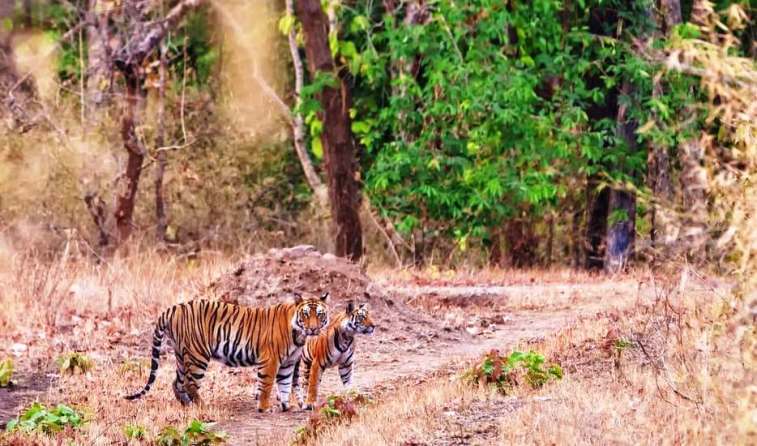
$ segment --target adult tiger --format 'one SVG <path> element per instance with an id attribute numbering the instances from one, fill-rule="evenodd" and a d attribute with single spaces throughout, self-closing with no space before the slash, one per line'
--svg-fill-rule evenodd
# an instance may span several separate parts
<path id="1" fill-rule="evenodd" d="M 328 323 L 328 311 L 325 302 L 329 296 L 327 292 L 319 298 L 304 299 L 296 294 L 293 303 L 283 303 L 263 308 L 253 308 L 215 301 L 197 300 L 175 305 L 164 311 L 159 318 L 153 336 L 151 371 L 146 385 L 141 392 L 125 397 L 130 400 L 139 398 L 148 392 L 155 379 L 159 361 L 160 347 L 165 333 L 174 347 L 177 365 L 176 377 L 173 384 L 175 396 L 184 405 L 199 401 L 198 391 L 199 381 L 204 377 L 210 358 L 230 366 L 258 366 L 259 411 L 268 411 L 270 407 L 270 396 L 275 376 L 282 410 L 287 411 L 294 369 L 300 358 L 307 336 L 317 335 Z"/>
<path id="2" fill-rule="evenodd" d="M 329 367 L 338 366 L 340 376 L 344 386 L 351 387 L 353 367 L 353 357 L 355 350 L 355 334 L 373 334 L 375 326 L 369 315 L 368 304 L 362 304 L 356 307 L 353 301 L 349 301 L 345 312 L 339 314 L 334 317 L 325 332 L 315 337 L 308 338 L 302 354 L 302 361 L 304 365 L 304 376 L 307 381 L 307 398 L 303 407 L 308 410 L 312 410 L 317 400 L 318 387 L 324 371 Z M 294 389 L 297 390 L 299 383 L 299 361 L 294 370 Z M 301 407 L 303 398 L 300 391 L 298 397 Z"/>

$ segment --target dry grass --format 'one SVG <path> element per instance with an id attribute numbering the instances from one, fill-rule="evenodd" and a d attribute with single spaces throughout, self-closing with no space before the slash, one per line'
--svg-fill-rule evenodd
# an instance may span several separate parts
<path id="1" fill-rule="evenodd" d="M 474 389 L 463 384 L 450 375 L 413 387 L 361 412 L 358 420 L 323 432 L 312 444 L 386 445 L 506 444 L 753 444 L 757 440 L 755 404 L 754 333 L 743 337 L 741 345 L 734 343 L 732 330 L 749 329 L 750 325 L 730 327 L 720 311 L 727 295 L 723 289 L 714 289 L 701 283 L 693 284 L 685 277 L 675 286 L 660 291 L 657 298 L 639 302 L 631 310 L 600 313 L 538 343 L 518 347 L 542 352 L 549 359 L 561 362 L 566 373 L 565 378 L 540 390 L 520 388 L 508 396 L 499 395 L 488 389 Z"/>
<path id="2" fill-rule="evenodd" d="M 632 311 L 608 311 L 533 345 L 502 346 L 502 352 L 515 348 L 536 350 L 562 363 L 567 377 L 538 391 L 522 388 L 505 397 L 489 389 L 472 388 L 456 378 L 462 369 L 444 371 L 420 384 L 414 379 L 395 393 L 382 393 L 351 423 L 322 432 L 312 444 L 415 444 L 578 443 L 703 443 L 744 444 L 754 442 L 754 357 L 744 353 L 754 350 L 754 334 L 739 337 L 741 344 L 732 343 L 733 330 L 744 330 L 745 325 L 729 326 L 733 318 L 722 314 L 725 290 L 690 280 L 676 282 L 658 293 L 658 299 L 641 298 Z M 150 442 L 165 425 L 184 426 L 195 417 L 207 421 L 230 419 L 235 406 L 255 407 L 251 402 L 252 374 L 213 366 L 203 383 L 206 406 L 181 409 L 170 390 L 174 367 L 170 359 L 163 361 L 155 387 L 144 400 L 132 404 L 122 400 L 123 394 L 140 388 L 145 382 L 149 334 L 156 315 L 167 305 L 194 297 L 213 278 L 232 266 L 233 261 L 216 255 L 187 261 L 155 252 L 142 252 L 137 256 L 117 257 L 101 265 L 68 256 L 45 262 L 31 255 L 9 254 L 0 269 L 0 359 L 13 355 L 17 368 L 15 379 L 20 385 L 42 387 L 38 399 L 49 405 L 64 403 L 83 410 L 89 421 L 83 428 L 50 437 L 13 436 L 0 440 L 24 444 L 57 444 L 63 439 L 78 444 L 123 444 L 126 424 L 144 425 Z M 83 352 L 95 361 L 94 369 L 83 375 L 61 376 L 54 362 L 56 357 L 70 351 Z M 561 305 L 571 305 L 570 292 L 561 293 L 538 292 L 533 303 L 555 300 Z M 630 343 L 619 358 L 612 347 L 619 339 Z M 635 292 L 629 278 L 623 278 L 623 294 Z M 581 299 L 601 300 L 614 295 L 597 296 L 579 292 Z M 595 279 L 592 284 L 603 294 L 603 283 Z M 543 282 L 555 282 L 542 272 Z"/>
<path id="3" fill-rule="evenodd" d="M 156 384 L 148 399 L 132 404 L 125 403 L 122 396 L 143 386 L 147 376 L 148 333 L 160 309 L 179 301 L 191 299 L 213 277 L 230 265 L 230 261 L 213 258 L 183 261 L 153 252 L 145 252 L 138 256 L 115 258 L 109 263 L 99 265 L 86 261 L 61 258 L 51 262 L 43 262 L 26 255 L 10 256 L 11 261 L 0 268 L 0 339 L 0 357 L 14 357 L 17 371 L 14 377 L 20 388 L 29 387 L 43 390 L 40 399 L 49 405 L 64 403 L 83 410 L 90 420 L 82 430 L 64 434 L 76 444 L 111 444 L 124 440 L 123 428 L 127 424 L 138 424 L 147 427 L 148 434 L 154 435 L 165 425 L 185 426 L 190 419 L 217 420 L 225 417 L 221 404 L 180 410 L 170 389 L 174 367 L 170 359 L 164 360 Z M 55 364 L 56 357 L 70 351 L 82 352 L 95 361 L 94 369 L 83 375 L 61 376 Z M 229 381 L 234 385 L 250 385 L 241 379 L 224 380 L 224 371 L 210 374 L 203 387 L 205 392 L 215 393 Z M 12 440 L 20 444 L 59 444 L 59 438 L 15 436 L 0 442 Z"/>

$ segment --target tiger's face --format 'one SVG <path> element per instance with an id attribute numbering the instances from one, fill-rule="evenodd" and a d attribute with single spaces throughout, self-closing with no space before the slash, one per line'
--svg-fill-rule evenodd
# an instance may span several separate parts
<path id="1" fill-rule="evenodd" d="M 345 322 L 347 326 L 351 331 L 363 334 L 373 334 L 375 329 L 375 325 L 370 317 L 369 313 L 368 304 L 364 303 L 356 307 L 352 301 L 349 301 L 346 310 L 348 316 Z"/>
<path id="2" fill-rule="evenodd" d="M 328 308 L 325 303 L 327 301 L 329 293 L 325 292 L 320 298 L 310 298 L 304 299 L 301 295 L 297 294 L 295 296 L 296 311 L 292 321 L 292 327 L 296 330 L 308 336 L 314 336 L 319 334 L 320 330 L 328 325 Z"/>

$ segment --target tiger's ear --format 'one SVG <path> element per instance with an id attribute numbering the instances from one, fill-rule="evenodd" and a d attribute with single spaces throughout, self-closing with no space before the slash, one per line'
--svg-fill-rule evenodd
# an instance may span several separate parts
<path id="1" fill-rule="evenodd" d="M 320 299 L 322 302 L 326 302 L 327 301 L 329 296 L 329 291 L 325 292 L 321 295 Z"/>
<path id="2" fill-rule="evenodd" d="M 293 295 L 293 300 L 295 304 L 299 304 L 302 303 L 303 299 L 302 295 L 300 293 L 296 292 L 294 292 Z"/>
<path id="3" fill-rule="evenodd" d="M 363 310 L 368 311 L 369 307 L 368 303 L 362 303 L 364 304 L 360 304 L 359 309 Z"/>
<path id="4" fill-rule="evenodd" d="M 354 310 L 354 300 L 349 300 L 347 303 L 346 310 L 346 312 L 349 316 Z"/>

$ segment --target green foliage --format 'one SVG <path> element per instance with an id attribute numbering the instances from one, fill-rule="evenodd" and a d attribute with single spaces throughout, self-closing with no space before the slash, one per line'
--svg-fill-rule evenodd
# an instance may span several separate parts
<path id="1" fill-rule="evenodd" d="M 358 407 L 370 403 L 370 399 L 364 395 L 356 392 L 351 392 L 344 395 L 329 395 L 322 404 L 315 408 L 314 412 L 309 418 L 307 424 L 297 429 L 296 434 L 295 444 L 305 444 L 317 437 L 319 432 L 326 428 L 342 423 L 348 422 L 358 415 Z"/>
<path id="2" fill-rule="evenodd" d="M 49 409 L 39 402 L 35 402 L 18 417 L 8 422 L 5 430 L 8 432 L 20 431 L 26 433 L 38 432 L 46 434 L 53 434 L 61 431 L 69 427 L 75 429 L 79 427 L 85 422 L 82 414 L 74 409 L 62 404 L 57 405 L 54 409 Z"/>
<path id="3" fill-rule="evenodd" d="M 551 364 L 545 369 L 545 360 L 542 354 L 531 351 L 527 353 L 516 351 L 507 356 L 501 356 L 498 351 L 494 350 L 486 355 L 480 363 L 465 373 L 464 379 L 473 384 L 479 385 L 483 384 L 495 386 L 501 392 L 505 393 L 519 384 L 521 378 L 533 389 L 541 387 L 551 380 L 562 379 L 564 373 L 558 364 Z"/>
<path id="4" fill-rule="evenodd" d="M 227 436 L 224 432 L 214 432 L 207 424 L 195 419 L 181 432 L 175 426 L 166 426 L 159 433 L 156 441 L 159 446 L 208 446 L 216 444 L 221 444 L 226 442 Z"/>
<path id="5" fill-rule="evenodd" d="M 364 149 L 365 189 L 375 207 L 404 233 L 419 229 L 428 235 L 453 237 L 459 250 L 474 240 L 486 240 L 494 229 L 515 215 L 538 217 L 564 200 L 573 202 L 584 199 L 576 185 L 587 176 L 599 176 L 640 186 L 646 167 L 647 142 L 672 147 L 685 135 L 675 126 L 683 109 L 692 103 L 691 78 L 667 73 L 656 80 L 663 85 L 664 95 L 653 95 L 654 74 L 661 68 L 643 59 L 629 42 L 651 33 L 650 0 L 598 0 L 566 3 L 558 0 L 536 0 L 527 7 L 511 7 L 489 0 L 458 2 L 443 0 L 428 4 L 428 17 L 415 23 L 404 19 L 405 8 L 388 16 L 379 2 L 357 1 L 353 7 L 338 10 L 342 33 L 333 45 L 337 60 L 353 77 L 353 132 Z M 640 123 L 653 123 L 631 143 L 618 135 L 615 110 L 608 111 L 616 102 L 627 108 L 628 118 Z M 311 136 L 318 136 L 321 123 L 311 119 Z M 323 80 L 317 79 L 308 87 L 317 92 Z M 319 110 L 311 101 L 305 116 Z M 684 35 L 692 35 L 686 28 L 679 28 Z"/>
<path id="6" fill-rule="evenodd" d="M 10 385 L 12 377 L 14 370 L 14 366 L 13 361 L 10 357 L 0 361 L 0 387 L 6 387 Z"/>
<path id="7" fill-rule="evenodd" d="M 144 426 L 136 424 L 127 424 L 123 430 L 125 437 L 129 440 L 144 440 L 146 436 L 146 430 Z"/>
<path id="8" fill-rule="evenodd" d="M 59 356 L 56 360 L 56 364 L 59 368 L 61 374 L 67 374 L 86 373 L 94 367 L 94 361 L 85 355 L 77 352 L 70 352 Z"/>

